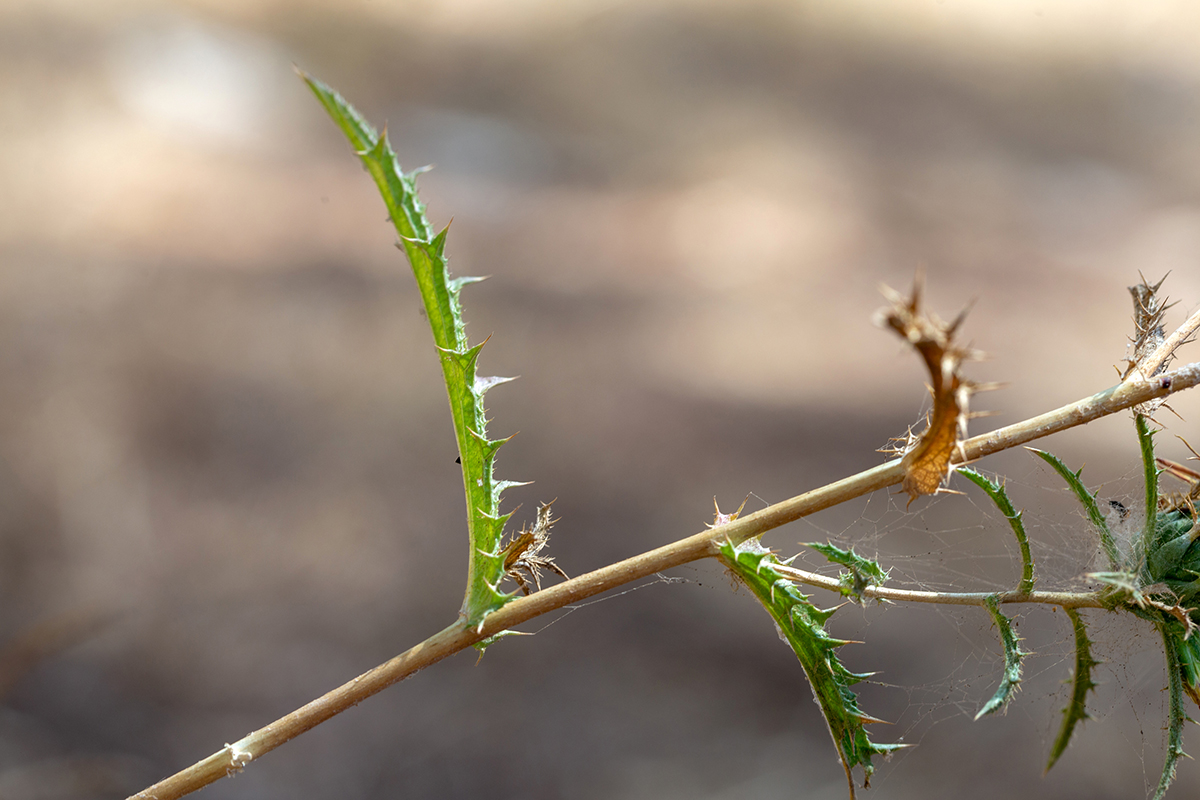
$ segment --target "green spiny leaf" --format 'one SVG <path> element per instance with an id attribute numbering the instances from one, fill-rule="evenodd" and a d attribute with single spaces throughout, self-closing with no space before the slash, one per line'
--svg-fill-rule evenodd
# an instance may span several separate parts
<path id="1" fill-rule="evenodd" d="M 999 632 L 1005 655 L 1005 663 L 1003 675 L 995 694 L 979 711 L 975 716 L 976 720 L 1004 708 L 1018 688 L 1021 681 L 1021 660 L 1026 653 L 1019 646 L 1019 640 L 1012 628 L 1011 621 L 1000 611 L 997 597 L 993 595 L 987 599 L 987 607 Z"/>
<path id="2" fill-rule="evenodd" d="M 1183 707 L 1183 671 L 1181 649 L 1184 645 L 1184 634 L 1181 628 L 1176 628 L 1166 623 L 1160 623 L 1159 627 L 1163 638 L 1167 669 L 1169 702 L 1167 732 L 1167 749 L 1163 768 L 1157 788 L 1153 796 L 1153 800 L 1162 800 L 1174 779 L 1179 758 L 1186 755 L 1183 749 L 1183 727 L 1187 717 Z"/>
<path id="3" fill-rule="evenodd" d="M 1008 497 L 1004 485 L 992 481 L 973 469 L 960 467 L 956 472 L 979 486 L 989 497 L 1009 522 L 1018 542 L 1022 558 L 1022 576 L 1018 586 L 1018 591 L 1026 595 L 1033 591 L 1035 582 L 1034 569 L 1028 538 L 1021 517 L 1021 512 L 1016 511 Z"/>
<path id="4" fill-rule="evenodd" d="M 861 605 L 863 601 L 863 592 L 871 585 L 883 585 L 889 577 L 889 572 L 881 567 L 876 561 L 859 556 L 852 548 L 845 550 L 830 543 L 805 543 L 805 545 L 823 554 L 830 562 L 839 564 L 849 569 L 840 575 L 840 591 L 842 595 L 853 600 Z"/>
<path id="5" fill-rule="evenodd" d="M 719 547 L 721 559 L 736 577 L 751 590 L 775 621 L 780 632 L 795 652 L 809 680 L 815 698 L 821 708 L 848 779 L 851 795 L 855 794 L 851 769 L 862 766 L 866 786 L 873 772 L 872 755 L 885 755 L 905 745 L 877 744 L 870 741 L 863 725 L 876 720 L 859 710 L 856 695 L 849 687 L 869 676 L 849 672 L 836 656 L 836 649 L 849 642 L 829 636 L 823 625 L 836 609 L 817 609 L 797 586 L 774 569 L 781 562 L 753 539 L 741 545 L 723 544 Z"/>
<path id="6" fill-rule="evenodd" d="M 499 513 L 500 492 L 511 483 L 496 481 L 493 475 L 495 452 L 505 440 L 488 440 L 483 394 L 503 379 L 480 379 L 475 371 L 482 344 L 469 346 L 460 301 L 461 287 L 482 279 L 471 277 L 451 278 L 445 254 L 448 226 L 435 234 L 417 192 L 416 177 L 421 170 L 404 173 L 384 133 L 380 135 L 340 94 L 321 82 L 301 72 L 302 77 L 343 133 L 374 179 L 416 279 L 443 370 L 462 467 L 470 543 L 467 586 L 461 613 L 467 624 L 478 625 L 490 613 L 503 605 L 511 597 L 496 590 L 503 576 L 503 561 L 496 558 L 507 516 Z"/>
<path id="7" fill-rule="evenodd" d="M 1096 495 L 1087 491 L 1080 479 L 1082 469 L 1072 473 L 1059 458 L 1050 453 L 1033 448 L 1027 448 L 1052 466 L 1066 482 L 1084 507 L 1089 520 L 1096 528 L 1099 534 L 1102 546 L 1113 570 L 1120 571 L 1122 560 L 1113 536 L 1099 510 L 1096 500 Z"/>
<path id="8" fill-rule="evenodd" d="M 1063 723 L 1052 747 L 1046 770 L 1050 770 L 1065 751 L 1075 728 L 1078 723 L 1088 718 L 1085 705 L 1086 694 L 1097 686 L 1091 679 L 1091 669 L 1099 663 L 1092 657 L 1090 649 L 1091 645 L 1084 622 L 1076 609 L 1066 608 L 1065 611 L 1073 626 L 1075 645 L 1075 663 L 1071 696 L 1067 706 L 1063 710 Z"/>

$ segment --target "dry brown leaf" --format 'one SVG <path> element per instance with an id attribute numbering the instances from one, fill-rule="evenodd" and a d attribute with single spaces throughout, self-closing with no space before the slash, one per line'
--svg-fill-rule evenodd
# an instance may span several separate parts
<path id="1" fill-rule="evenodd" d="M 902 487 L 910 496 L 909 503 L 918 496 L 937 493 L 951 472 L 951 462 L 966 434 L 969 399 L 972 393 L 993 387 L 979 386 L 961 377 L 960 368 L 963 361 L 982 359 L 982 354 L 967 347 L 960 347 L 953 342 L 954 334 L 965 317 L 965 310 L 949 325 L 920 308 L 921 279 L 918 275 L 911 298 L 907 298 L 889 287 L 881 285 L 881 291 L 892 304 L 878 312 L 877 322 L 894 330 L 913 347 L 924 360 L 930 376 L 930 391 L 934 405 L 926 418 L 926 428 L 918 435 L 910 428 L 906 435 L 895 440 L 883 451 L 902 456 L 905 474 Z"/>

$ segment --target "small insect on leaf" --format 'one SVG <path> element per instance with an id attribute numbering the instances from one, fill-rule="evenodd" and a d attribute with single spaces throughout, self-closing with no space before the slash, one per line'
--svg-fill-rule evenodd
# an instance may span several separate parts
<path id="1" fill-rule="evenodd" d="M 1088 518 L 1096 530 L 1103 548 L 1107 556 L 1110 568 L 1115 573 L 1122 573 L 1124 566 L 1124 560 L 1117 546 L 1116 541 L 1098 505 L 1096 493 L 1090 492 L 1081 480 L 1082 466 L 1079 470 L 1071 471 L 1061 459 L 1051 453 L 1027 446 L 1027 449 L 1050 465 L 1064 480 L 1083 506 Z M 1128 515 L 1128 510 L 1118 502 L 1116 509 L 1122 518 Z"/>

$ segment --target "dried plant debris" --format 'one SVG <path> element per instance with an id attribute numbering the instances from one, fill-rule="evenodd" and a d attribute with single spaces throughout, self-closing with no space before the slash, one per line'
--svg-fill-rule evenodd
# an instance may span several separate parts
<path id="1" fill-rule="evenodd" d="M 1122 375 L 1122 379 L 1126 379 L 1138 371 L 1144 379 L 1165 371 L 1172 356 L 1170 353 L 1148 373 L 1141 369 L 1165 342 L 1166 337 L 1162 323 L 1166 310 L 1174 304 L 1167 304 L 1157 295 L 1167 276 L 1151 286 L 1139 272 L 1141 280 L 1138 284 L 1128 288 L 1133 298 L 1134 312 L 1135 334 L 1130 340 L 1132 355 L 1127 361 L 1127 366 Z"/>
<path id="2" fill-rule="evenodd" d="M 1122 380 L 1147 379 L 1166 370 L 1173 356 L 1173 350 L 1163 351 L 1166 338 L 1163 321 L 1166 310 L 1172 305 L 1159 297 L 1159 291 L 1167 276 L 1152 285 L 1139 272 L 1140 282 L 1129 288 L 1133 300 L 1135 329 L 1128 348 L 1127 366 L 1121 374 Z M 1134 407 L 1134 413 L 1151 418 L 1164 404 L 1164 400 L 1154 400 Z"/>
<path id="3" fill-rule="evenodd" d="M 1139 272 L 1140 283 L 1129 288 L 1133 298 L 1135 331 L 1130 343 L 1126 367 L 1121 373 L 1122 380 L 1146 380 L 1166 371 L 1177 350 L 1182 346 L 1194 340 L 1196 331 L 1200 328 L 1200 309 L 1195 310 L 1171 335 L 1164 335 L 1163 319 L 1166 310 L 1176 304 L 1168 302 L 1158 294 L 1167 276 L 1151 286 Z M 1151 417 L 1161 406 L 1170 409 L 1161 399 L 1148 402 L 1133 408 L 1135 414 Z"/>
<path id="4" fill-rule="evenodd" d="M 902 487 L 912 498 L 939 492 L 952 470 L 951 462 L 957 453 L 961 460 L 960 444 L 966 435 L 970 395 L 996 387 L 977 384 L 965 379 L 959 371 L 963 362 L 982 359 L 982 352 L 953 343 L 954 335 L 965 317 L 965 310 L 949 325 L 920 308 L 921 279 L 919 275 L 909 299 L 889 287 L 881 285 L 881 291 L 891 304 L 878 312 L 876 323 L 894 330 L 915 349 L 925 362 L 930 376 L 930 389 L 933 405 L 926 418 L 925 428 L 918 434 L 911 429 L 903 436 L 893 440 L 882 452 L 902 457 L 905 474 Z"/>
<path id="5" fill-rule="evenodd" d="M 548 543 L 552 526 L 558 520 L 551 517 L 552 501 L 539 506 L 533 528 L 524 528 L 507 542 L 502 551 L 505 574 L 517 583 L 524 595 L 530 595 L 532 585 L 541 590 L 542 570 L 550 570 L 565 579 L 570 578 L 554 561 L 552 556 L 541 554 Z"/>
<path id="6" fill-rule="evenodd" d="M 723 513 L 720 509 L 715 496 L 714 497 L 714 505 L 715 511 L 713 523 L 705 525 L 710 529 L 722 526 L 738 519 L 745 506 L 748 501 L 750 495 L 748 494 L 736 511 L 729 513 Z"/>
<path id="7" fill-rule="evenodd" d="M 1164 458 L 1156 458 L 1156 463 L 1161 473 L 1166 473 L 1188 484 L 1189 488 L 1185 491 L 1164 492 L 1160 490 L 1158 494 L 1158 510 L 1167 512 L 1174 511 L 1184 511 L 1193 519 L 1197 517 L 1196 504 L 1200 499 L 1200 473 L 1182 465 Z"/>

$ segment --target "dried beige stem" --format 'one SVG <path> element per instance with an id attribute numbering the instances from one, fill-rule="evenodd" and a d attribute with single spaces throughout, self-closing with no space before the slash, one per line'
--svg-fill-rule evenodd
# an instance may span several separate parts
<path id="1" fill-rule="evenodd" d="M 986 606 L 993 597 L 998 603 L 1036 603 L 1053 605 L 1068 608 L 1105 608 L 1098 594 L 1093 592 L 1053 592 L 1039 591 L 1024 593 L 1018 591 L 996 592 L 971 592 L 957 593 L 899 589 L 872 585 L 862 591 L 862 597 L 899 602 L 919 602 L 943 605 L 963 605 Z M 777 564 L 774 569 L 798 582 L 840 593 L 842 582 L 836 578 Z"/>
<path id="2" fill-rule="evenodd" d="M 1200 328 L 1200 308 L 1189 316 L 1185 322 L 1168 337 L 1162 343 L 1140 368 L 1144 375 L 1152 375 L 1173 356 L 1176 350 L 1190 339 L 1193 334 Z"/>
<path id="3" fill-rule="evenodd" d="M 894 460 L 727 523 L 513 601 L 487 617 L 479 630 L 456 623 L 398 656 L 180 772 L 134 795 L 130 800 L 174 800 L 239 770 L 269 751 L 408 676 L 482 640 L 549 612 L 678 565 L 716 555 L 717 543 L 727 540 L 741 542 L 813 513 L 900 482 L 905 474 L 899 460 Z M 966 460 L 975 460 L 1200 384 L 1200 362 L 1149 379 L 1129 380 L 1070 405 L 962 442 L 962 453 Z M 900 599 L 928 602 L 966 602 L 945 594 L 943 601 L 936 600 L 933 593 L 919 592 Z M 1063 594 L 1058 605 L 1088 605 L 1070 600 L 1081 596 Z"/>

